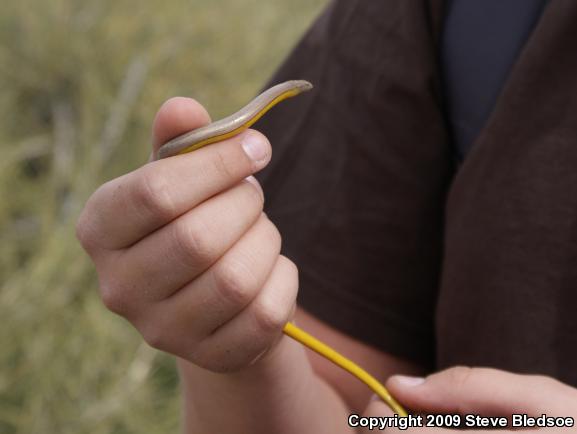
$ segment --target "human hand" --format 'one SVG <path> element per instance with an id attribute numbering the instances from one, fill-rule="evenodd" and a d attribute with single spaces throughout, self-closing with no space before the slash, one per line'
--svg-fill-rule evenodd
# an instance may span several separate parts
<path id="1" fill-rule="evenodd" d="M 562 419 L 573 418 L 573 427 L 554 427 L 539 429 L 539 432 L 573 433 L 577 431 L 574 421 L 577 417 L 577 390 L 549 377 L 539 376 L 518 375 L 494 369 L 457 367 L 434 374 L 424 379 L 410 377 L 394 376 L 390 378 L 386 385 L 392 395 L 415 414 L 424 414 L 422 422 L 423 427 L 406 429 L 404 433 L 417 433 L 432 432 L 437 433 L 454 432 L 454 429 L 426 427 L 428 420 L 426 415 L 459 415 L 464 427 L 467 419 L 476 430 L 467 432 L 478 432 L 490 430 L 482 424 L 498 423 L 498 416 L 507 418 L 507 425 L 500 430 L 490 432 L 502 433 L 516 431 L 527 426 L 527 419 L 524 426 L 512 427 L 512 414 L 518 414 L 538 418 L 544 414 L 549 417 Z M 394 416 L 382 401 L 371 401 L 364 416 Z M 451 423 L 451 418 L 431 419 L 433 427 L 446 422 Z M 485 419 L 465 418 L 466 415 L 477 415 L 486 417 Z M 535 426 L 526 429 L 535 431 L 539 428 Z M 361 432 L 374 432 L 367 429 Z M 395 431 L 387 428 L 386 432 Z"/>
<path id="2" fill-rule="evenodd" d="M 125 317 L 136 327 L 151 346 L 178 356 L 206 369 L 221 372 L 241 369 L 272 348 L 282 335 L 282 327 L 293 316 L 298 283 L 295 265 L 280 254 L 281 238 L 277 229 L 262 211 L 264 194 L 255 178 L 248 176 L 264 167 L 270 159 L 271 147 L 265 137 L 256 131 L 249 130 L 240 135 L 187 154 L 151 162 L 136 170 L 104 184 L 90 197 L 77 223 L 77 236 L 96 266 L 103 302 L 110 310 Z M 154 153 L 168 139 L 211 122 L 203 106 L 190 98 L 173 98 L 162 106 L 156 116 L 153 128 Z"/>

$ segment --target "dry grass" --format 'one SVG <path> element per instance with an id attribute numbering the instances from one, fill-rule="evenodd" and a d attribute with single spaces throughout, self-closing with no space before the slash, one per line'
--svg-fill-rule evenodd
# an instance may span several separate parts
<path id="1" fill-rule="evenodd" d="M 165 433 L 178 431 L 178 386 L 172 359 L 145 347 L 129 324 L 105 310 L 97 297 L 95 272 L 74 238 L 74 222 L 88 195 L 105 180 L 135 168 L 145 161 L 149 151 L 151 119 L 159 105 L 171 95 L 191 95 L 205 103 L 215 118 L 239 107 L 258 90 L 322 5 L 325 0 L 171 0 L 140 2 L 126 1 L 22 0 L 3 3 L 0 18 L 0 313 L 0 433 Z"/>

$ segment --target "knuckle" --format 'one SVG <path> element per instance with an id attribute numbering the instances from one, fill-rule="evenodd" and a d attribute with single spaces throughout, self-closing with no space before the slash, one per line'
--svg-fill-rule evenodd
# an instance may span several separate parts
<path id="1" fill-rule="evenodd" d="M 93 248 L 93 238 L 89 223 L 88 224 L 86 213 L 84 210 L 80 215 L 76 223 L 75 228 L 75 234 L 82 247 L 86 250 L 89 251 Z"/>
<path id="2" fill-rule="evenodd" d="M 211 166 L 214 171 L 218 177 L 226 179 L 233 179 L 237 177 L 235 169 L 234 164 L 231 159 L 227 158 L 226 153 L 222 150 L 215 148 L 214 156 L 211 160 Z"/>
<path id="3" fill-rule="evenodd" d="M 100 296 L 103 303 L 106 308 L 111 311 L 122 316 L 128 312 L 129 301 L 124 293 L 121 289 L 116 286 L 105 283 L 100 283 Z"/>
<path id="4" fill-rule="evenodd" d="M 254 317 L 257 328 L 263 333 L 268 334 L 272 334 L 280 332 L 285 323 L 288 316 L 282 306 L 277 306 L 270 303 L 263 302 L 261 301 L 256 308 L 254 312 Z"/>
<path id="5" fill-rule="evenodd" d="M 266 242 L 276 246 L 279 250 L 282 242 L 282 238 L 280 232 L 274 223 L 267 218 L 266 217 L 264 225 L 266 233 Z"/>
<path id="6" fill-rule="evenodd" d="M 262 212 L 260 216 L 251 229 L 254 230 L 258 237 L 261 246 L 267 246 L 266 251 L 269 252 L 276 251 L 278 256 L 282 243 L 282 238 L 280 232 L 274 223 L 269 220 Z"/>
<path id="7" fill-rule="evenodd" d="M 277 262 L 275 266 L 279 269 L 283 276 L 283 289 L 286 299 L 289 299 L 295 302 L 298 294 L 299 286 L 299 273 L 298 268 L 294 262 L 282 255 L 279 255 Z"/>
<path id="8" fill-rule="evenodd" d="M 89 198 L 85 204 L 76 222 L 75 229 L 75 234 L 82 247 L 89 252 L 95 249 L 98 245 L 99 238 L 98 233 L 99 228 L 97 216 L 101 213 L 104 206 L 109 200 L 110 180 L 100 186 Z"/>
<path id="9" fill-rule="evenodd" d="M 291 260 L 285 256 L 280 254 L 278 260 L 279 266 L 286 268 L 287 272 L 292 276 L 294 276 L 295 280 L 298 281 L 298 277 L 299 273 L 297 265 Z"/>
<path id="10" fill-rule="evenodd" d="M 154 217 L 164 220 L 170 220 L 175 214 L 175 205 L 172 196 L 170 187 L 167 181 L 167 177 L 156 167 L 153 169 L 143 168 L 141 179 L 134 187 L 134 195 L 137 206 Z"/>
<path id="11" fill-rule="evenodd" d="M 216 254 L 215 249 L 215 244 L 211 233 L 205 224 L 200 219 L 189 219 L 186 221 L 178 221 L 175 223 L 174 230 L 175 243 L 179 252 L 179 256 L 185 265 L 194 266 L 199 263 L 210 263 L 214 258 Z"/>
<path id="12" fill-rule="evenodd" d="M 535 389 L 540 390 L 547 390 L 548 388 L 561 386 L 563 383 L 556 379 L 545 375 L 533 375 L 529 377 L 535 386 Z"/>
<path id="13" fill-rule="evenodd" d="M 256 278 L 251 270 L 239 260 L 230 260 L 224 260 L 215 271 L 215 285 L 220 297 L 233 305 L 246 305 L 252 299 L 257 283 Z"/>
<path id="14" fill-rule="evenodd" d="M 467 389 L 474 378 L 475 373 L 475 369 L 470 367 L 464 366 L 457 366 L 448 370 L 448 374 L 449 378 L 455 389 L 458 393 L 462 392 L 466 393 Z"/>
<path id="15" fill-rule="evenodd" d="M 254 209 L 255 212 L 259 212 L 262 211 L 264 204 L 264 199 L 263 194 L 259 191 L 257 187 L 253 185 L 249 181 L 245 181 L 245 187 L 246 195 L 244 196 L 248 196 L 248 201 L 246 201 L 246 197 L 242 200 L 241 206 L 245 207 L 249 206 Z"/>
<path id="16" fill-rule="evenodd" d="M 204 342 L 200 342 L 198 346 L 189 349 L 188 353 L 186 354 L 184 358 L 195 364 L 195 365 L 199 367 L 207 370 L 211 370 L 211 366 L 210 359 L 207 357 L 205 348 L 206 346 Z"/>
<path id="17" fill-rule="evenodd" d="M 145 342 L 151 347 L 162 351 L 165 347 L 166 336 L 165 335 L 164 328 L 156 325 L 152 325 L 139 330 Z"/>

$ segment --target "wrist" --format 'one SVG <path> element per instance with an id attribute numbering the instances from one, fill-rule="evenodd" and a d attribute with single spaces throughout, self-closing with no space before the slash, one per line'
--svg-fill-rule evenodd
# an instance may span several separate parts
<path id="1" fill-rule="evenodd" d="M 179 366 L 183 383 L 185 403 L 185 425 L 188 433 L 225 432 L 235 433 L 239 432 L 288 434 L 298 432 L 304 434 L 337 433 L 350 431 L 341 421 L 346 420 L 348 410 L 341 397 L 314 373 L 304 348 L 297 342 L 283 335 L 274 346 L 250 365 L 241 370 L 228 373 L 216 373 L 202 369 L 187 361 L 179 360 Z M 227 418 L 222 417 L 222 409 L 226 409 Z"/>
<path id="2" fill-rule="evenodd" d="M 215 372 L 202 368 L 187 360 L 177 357 L 177 363 L 182 380 L 185 384 L 189 382 L 197 383 L 199 377 L 210 379 L 209 381 L 217 381 L 220 383 L 228 381 L 236 383 L 245 381 L 252 382 L 256 379 L 260 381 L 266 379 L 270 375 L 278 376 L 278 373 L 289 367 L 292 361 L 301 365 L 305 361 L 308 365 L 308 360 L 302 356 L 303 350 L 300 346 L 285 335 L 281 335 L 277 341 L 268 349 L 259 355 L 248 365 L 238 370 L 227 372 Z"/>

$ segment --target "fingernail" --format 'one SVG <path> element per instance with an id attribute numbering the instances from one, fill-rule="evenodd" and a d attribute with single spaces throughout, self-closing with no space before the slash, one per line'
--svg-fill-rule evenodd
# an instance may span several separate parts
<path id="1" fill-rule="evenodd" d="M 257 179 L 253 176 L 252 175 L 245 178 L 245 180 L 249 182 L 258 190 L 260 194 L 264 201 L 264 193 L 260 184 Z"/>
<path id="2" fill-rule="evenodd" d="M 241 144 L 244 151 L 251 160 L 257 163 L 260 163 L 267 159 L 268 155 L 268 144 L 262 135 L 253 131 L 247 130 L 244 134 Z"/>
<path id="3" fill-rule="evenodd" d="M 396 381 L 401 385 L 407 387 L 414 387 L 422 384 L 425 382 L 425 378 L 421 377 L 405 376 L 399 375 L 397 375 L 393 377 L 395 382 Z"/>

